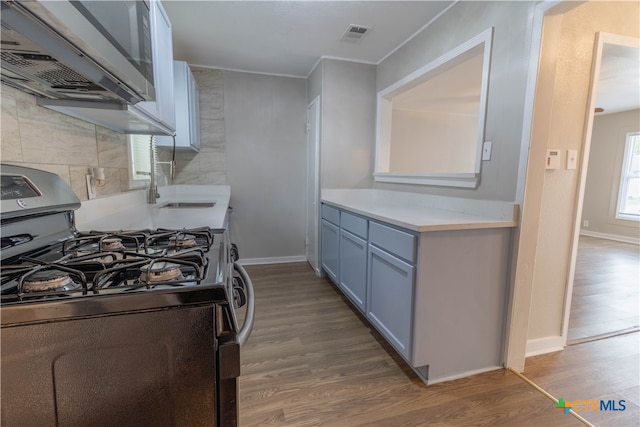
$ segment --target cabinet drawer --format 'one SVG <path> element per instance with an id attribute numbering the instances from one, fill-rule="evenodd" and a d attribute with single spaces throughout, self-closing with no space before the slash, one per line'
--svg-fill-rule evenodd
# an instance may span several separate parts
<path id="1" fill-rule="evenodd" d="M 367 240 L 367 230 L 368 232 L 367 220 L 361 217 L 343 211 L 341 215 L 341 228 L 342 228 L 363 239 Z"/>
<path id="2" fill-rule="evenodd" d="M 340 225 L 340 213 L 338 209 L 327 205 L 322 203 L 321 214 L 322 218 L 338 226 Z"/>
<path id="3" fill-rule="evenodd" d="M 412 234 L 371 221 L 369 225 L 369 241 L 378 247 L 398 256 L 413 263 L 415 262 L 416 248 L 416 236 Z"/>

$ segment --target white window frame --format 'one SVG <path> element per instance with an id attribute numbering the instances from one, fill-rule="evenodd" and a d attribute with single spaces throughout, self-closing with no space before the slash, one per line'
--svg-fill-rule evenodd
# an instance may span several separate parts
<path id="1" fill-rule="evenodd" d="M 131 134 L 127 135 L 128 151 L 129 187 L 131 189 L 145 188 L 149 186 L 150 174 L 148 178 L 140 178 L 138 171 L 142 166 L 143 172 L 150 173 L 150 150 L 149 146 L 150 142 L 150 135 L 135 135 Z M 145 140 L 148 141 L 146 147 L 146 151 L 148 155 L 144 155 L 144 147 L 136 146 L 138 144 L 144 144 Z M 141 154 L 144 158 L 139 158 Z M 146 166 L 148 171 L 143 168 Z"/>
<path id="2" fill-rule="evenodd" d="M 630 171 L 632 158 L 633 157 L 632 150 L 635 142 L 636 143 L 640 144 L 640 132 L 627 133 L 625 144 L 622 166 L 620 176 L 620 181 L 618 189 L 618 197 L 616 207 L 615 218 L 617 219 L 635 221 L 640 221 L 640 214 L 637 214 L 622 212 L 629 188 L 628 184 L 631 179 L 640 177 L 640 174 Z"/>

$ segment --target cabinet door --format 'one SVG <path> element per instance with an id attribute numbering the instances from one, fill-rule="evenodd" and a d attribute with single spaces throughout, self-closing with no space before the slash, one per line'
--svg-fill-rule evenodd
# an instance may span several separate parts
<path id="1" fill-rule="evenodd" d="M 135 104 L 130 108 L 141 111 L 154 118 L 173 131 L 176 127 L 174 96 L 173 73 L 172 27 L 172 25 L 160 1 L 151 1 L 151 8 L 150 15 L 152 30 L 152 46 L 154 77 L 154 85 L 156 92 L 156 98 L 154 102 L 140 102 Z"/>
<path id="2" fill-rule="evenodd" d="M 384 251 L 374 246 L 369 243 L 368 256 L 367 317 L 387 339 L 405 358 L 409 359 L 411 334 L 412 304 L 414 281 L 414 273 L 415 267 Z"/>
<path id="3" fill-rule="evenodd" d="M 322 218 L 321 227 L 321 253 L 322 267 L 334 283 L 338 284 L 339 250 L 339 228 Z"/>
<path id="4" fill-rule="evenodd" d="M 199 126 L 200 122 L 199 111 L 199 89 L 191 71 L 187 63 L 182 61 L 173 61 L 176 120 L 175 144 L 176 150 L 188 150 L 199 151 L 200 145 L 200 131 Z M 174 138 L 170 136 L 160 136 L 156 138 L 156 145 L 159 147 L 172 149 L 174 144 Z"/>
<path id="5" fill-rule="evenodd" d="M 363 312 L 365 311 L 367 266 L 367 242 L 345 230 L 341 228 L 340 233 L 340 261 L 339 265 L 340 269 L 340 287 L 347 297 Z"/>
<path id="6" fill-rule="evenodd" d="M 192 149 L 199 152 L 200 146 L 200 122 L 199 99 L 199 89 L 195 79 L 190 70 L 188 70 L 189 100 L 189 119 L 190 139 L 189 144 Z"/>

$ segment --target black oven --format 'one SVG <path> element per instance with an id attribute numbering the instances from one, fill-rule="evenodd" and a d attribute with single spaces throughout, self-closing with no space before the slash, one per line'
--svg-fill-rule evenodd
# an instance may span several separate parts
<path id="1" fill-rule="evenodd" d="M 2 165 L 2 189 L 1 342 L 1 426 L 120 426 L 124 425 L 151 426 L 235 426 L 238 422 L 238 377 L 240 373 L 240 346 L 248 338 L 253 322 L 253 295 L 251 282 L 245 271 L 233 261 L 226 230 L 210 228 L 96 231 L 79 232 L 74 228 L 73 211 L 80 203 L 57 175 L 30 169 Z"/>

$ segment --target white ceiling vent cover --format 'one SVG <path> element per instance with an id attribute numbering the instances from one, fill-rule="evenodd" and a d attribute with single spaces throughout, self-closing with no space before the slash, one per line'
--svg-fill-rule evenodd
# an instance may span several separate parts
<path id="1" fill-rule="evenodd" d="M 352 42 L 359 42 L 371 29 L 371 27 L 361 26 L 363 25 L 356 25 L 352 24 L 347 27 L 340 39 L 341 41 Z"/>

